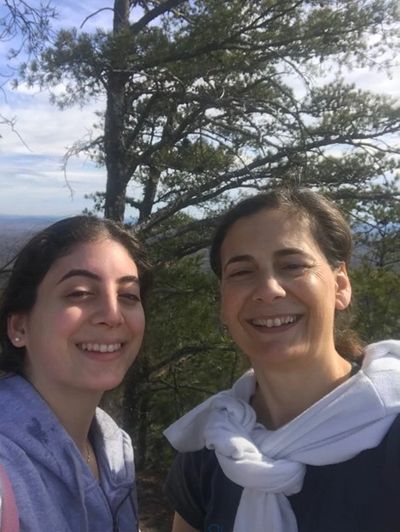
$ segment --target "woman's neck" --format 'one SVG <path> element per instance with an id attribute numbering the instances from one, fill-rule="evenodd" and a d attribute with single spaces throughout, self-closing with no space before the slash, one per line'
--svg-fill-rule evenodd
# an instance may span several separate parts
<path id="1" fill-rule="evenodd" d="M 320 361 L 295 368 L 291 371 L 287 368 L 267 368 L 258 365 L 254 367 L 258 386 L 252 399 L 252 406 L 256 412 L 258 421 L 268 428 L 274 430 L 284 425 L 299 415 L 343 382 L 350 376 L 352 367 L 348 361 L 338 356 L 323 365 Z"/>

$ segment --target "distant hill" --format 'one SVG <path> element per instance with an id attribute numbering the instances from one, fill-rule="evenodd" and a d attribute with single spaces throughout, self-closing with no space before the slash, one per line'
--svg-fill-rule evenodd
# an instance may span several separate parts
<path id="1" fill-rule="evenodd" d="M 32 227 L 48 225 L 60 219 L 60 217 L 50 216 L 35 216 L 13 215 L 8 215 L 0 214 L 0 222 L 1 226 L 9 226 L 32 228 Z"/>
<path id="2" fill-rule="evenodd" d="M 11 260 L 26 241 L 36 232 L 62 218 L 60 217 L 18 216 L 0 215 L 0 272 L 3 265 L 7 264 Z M 352 264 L 353 268 L 358 266 L 362 257 L 369 253 L 370 250 L 364 245 L 356 245 L 353 255 Z M 203 250 L 199 253 L 204 255 L 204 263 L 208 265 L 208 250 Z M 360 226 L 358 230 L 363 229 Z"/>
<path id="3" fill-rule="evenodd" d="M 18 216 L 0 215 L 0 268 L 12 258 L 20 247 L 35 233 L 45 227 L 55 222 L 59 218 L 55 217 Z"/>

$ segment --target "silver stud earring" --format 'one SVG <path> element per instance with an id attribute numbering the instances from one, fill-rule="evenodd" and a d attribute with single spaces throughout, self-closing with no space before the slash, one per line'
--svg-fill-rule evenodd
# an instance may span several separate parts
<path id="1" fill-rule="evenodd" d="M 222 324 L 220 324 L 220 330 L 222 335 L 225 336 L 229 336 L 229 330 L 227 326 L 228 325 Z"/>
<path id="2" fill-rule="evenodd" d="M 20 342 L 21 340 L 21 338 L 19 337 L 15 337 L 14 340 L 16 342 Z"/>

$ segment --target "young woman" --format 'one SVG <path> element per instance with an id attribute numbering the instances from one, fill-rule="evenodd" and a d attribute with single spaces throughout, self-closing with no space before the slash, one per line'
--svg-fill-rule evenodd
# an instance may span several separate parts
<path id="1" fill-rule="evenodd" d="M 3 292 L 0 310 L 0 368 L 5 374 L 0 380 L 0 459 L 13 488 L 22 532 L 65 531 L 75 532 L 138 531 L 138 520 L 135 496 L 133 452 L 130 439 L 98 405 L 103 393 L 119 385 L 137 356 L 142 340 L 145 322 L 142 300 L 150 283 L 150 269 L 143 250 L 134 236 L 113 222 L 84 215 L 61 220 L 34 236 L 19 253 L 7 285 Z"/>
<path id="2" fill-rule="evenodd" d="M 173 532 L 266 532 L 392 532 L 400 530 L 400 416 L 400 341 L 385 341 L 363 349 L 356 341 L 335 336 L 335 317 L 350 305 L 351 289 L 348 272 L 352 244 L 349 227 L 336 207 L 320 195 L 308 190 L 270 192 L 246 199 L 226 214 L 216 232 L 211 249 L 211 266 L 220 279 L 222 320 L 237 345 L 248 357 L 253 368 L 238 380 L 231 389 L 211 397 L 168 428 L 165 435 L 179 452 L 167 480 L 167 492 L 176 510 Z"/>

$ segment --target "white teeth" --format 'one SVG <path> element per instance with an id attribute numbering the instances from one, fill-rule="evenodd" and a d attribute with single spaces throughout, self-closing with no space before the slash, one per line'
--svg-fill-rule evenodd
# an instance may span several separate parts
<path id="1" fill-rule="evenodd" d="M 121 343 L 110 344 L 88 343 L 83 343 L 78 346 L 84 351 L 99 352 L 104 353 L 109 352 L 113 352 L 117 351 L 121 349 L 122 345 Z"/>
<path id="2" fill-rule="evenodd" d="M 285 317 L 277 318 L 271 319 L 273 318 L 265 319 L 255 319 L 251 320 L 251 323 L 256 326 L 261 326 L 269 328 L 278 327 L 282 325 L 292 323 L 296 321 L 296 317 L 294 316 L 287 316 Z"/>

